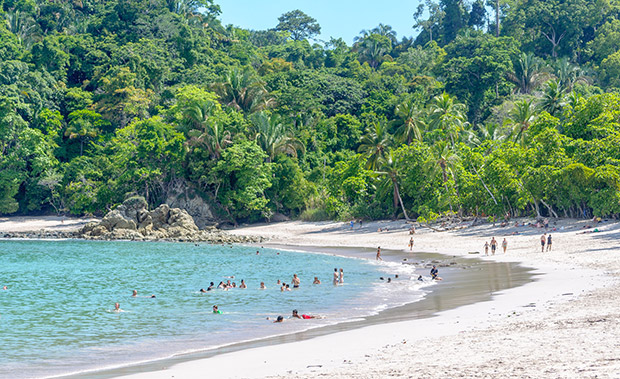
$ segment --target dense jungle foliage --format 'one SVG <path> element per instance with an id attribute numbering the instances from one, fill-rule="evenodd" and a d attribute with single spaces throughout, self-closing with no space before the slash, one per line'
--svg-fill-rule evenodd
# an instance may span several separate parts
<path id="1" fill-rule="evenodd" d="M 391 27 L 383 24 L 361 32 L 351 47 L 340 38 L 320 43 L 312 42 L 321 30 L 318 22 L 298 9 L 282 15 L 273 29 L 255 31 L 220 24 L 220 8 L 211 0 L 0 0 L 0 214 L 35 213 L 101 214 L 131 195 L 143 195 L 152 206 L 189 191 L 206 199 L 220 218 L 233 222 L 266 220 L 278 213 L 307 220 L 396 217 L 433 219 L 442 214 L 514 216 L 619 217 L 620 205 L 620 0 L 425 0 L 411 18 L 418 37 L 398 39 Z"/>

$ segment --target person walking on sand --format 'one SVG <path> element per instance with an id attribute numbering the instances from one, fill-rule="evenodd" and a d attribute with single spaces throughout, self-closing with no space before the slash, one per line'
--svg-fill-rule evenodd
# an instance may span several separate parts
<path id="1" fill-rule="evenodd" d="M 342 284 L 344 283 L 344 273 L 342 268 L 340 268 L 339 279 L 339 283 Z"/>
<path id="2" fill-rule="evenodd" d="M 502 244 L 502 246 L 504 254 L 506 253 L 507 245 L 508 244 L 506 238 L 504 238 Z"/>
<path id="3" fill-rule="evenodd" d="M 351 220 L 350 223 L 350 229 L 353 230 L 354 226 L 354 220 Z"/>
<path id="4" fill-rule="evenodd" d="M 338 269 L 336 268 L 334 269 L 333 280 L 333 284 L 336 285 L 337 285 L 339 280 L 339 276 Z"/>
<path id="5" fill-rule="evenodd" d="M 495 253 L 497 246 L 497 242 L 493 236 L 491 242 L 491 247 L 492 255 L 495 255 Z"/>
<path id="6" fill-rule="evenodd" d="M 411 237 L 408 246 L 409 244 L 409 246 L 411 252 L 414 245 L 414 241 L 413 237 Z"/>
<path id="7" fill-rule="evenodd" d="M 540 240 L 541 244 L 541 252 L 544 252 L 546 240 L 546 233 L 542 234 Z"/>
<path id="8" fill-rule="evenodd" d="M 376 256 L 376 260 L 380 260 L 383 261 L 383 259 L 381 257 L 381 250 L 380 245 L 377 250 Z"/>
<path id="9" fill-rule="evenodd" d="M 488 256 L 489 243 L 486 240 L 484 245 L 485 255 Z"/>
<path id="10" fill-rule="evenodd" d="M 550 233 L 547 238 L 547 252 L 551 251 L 552 245 L 552 237 Z"/>

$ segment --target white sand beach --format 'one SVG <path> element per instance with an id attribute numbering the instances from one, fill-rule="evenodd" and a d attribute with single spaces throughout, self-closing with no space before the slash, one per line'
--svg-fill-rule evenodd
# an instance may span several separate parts
<path id="1" fill-rule="evenodd" d="M 427 228 L 418 228 L 415 238 L 415 251 L 438 252 L 452 255 L 481 257 L 470 252 L 483 252 L 483 244 L 494 236 L 500 243 L 505 236 L 509 250 L 482 259 L 520 262 L 541 274 L 535 282 L 495 294 L 492 301 L 481 302 L 442 312 L 437 317 L 371 326 L 296 342 L 256 348 L 183 363 L 130 376 L 134 378 L 201 378 L 210 373 L 218 377 L 234 378 L 255 377 L 317 377 L 377 378 L 386 377 L 549 378 L 620 378 L 620 245 L 620 223 L 604 222 L 595 226 L 600 232 L 582 234 L 587 220 L 562 220 L 551 226 L 554 242 L 552 252 L 541 253 L 539 239 L 544 230 L 527 227 L 496 227 L 485 225 L 450 231 L 435 232 Z M 270 238 L 270 243 L 298 246 L 349 246 L 408 250 L 409 225 L 403 222 L 372 222 L 351 230 L 348 223 L 323 222 L 319 223 L 288 222 L 276 224 L 242 227 L 232 232 L 245 235 L 262 235 Z M 388 232 L 377 232 L 378 227 L 388 228 Z"/>

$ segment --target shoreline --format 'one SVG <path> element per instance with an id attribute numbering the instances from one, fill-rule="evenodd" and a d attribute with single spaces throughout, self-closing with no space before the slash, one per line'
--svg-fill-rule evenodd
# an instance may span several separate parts
<path id="1" fill-rule="evenodd" d="M 474 289 L 468 288 L 453 295 L 441 291 L 441 287 L 432 286 L 422 299 L 416 301 L 382 310 L 370 315 L 357 317 L 351 320 L 330 325 L 314 327 L 301 331 L 235 343 L 223 346 L 210 348 L 197 352 L 180 354 L 167 358 L 115 368 L 105 369 L 79 374 L 60 376 L 64 378 L 79 378 L 87 374 L 91 378 L 103 379 L 117 377 L 125 377 L 134 375 L 147 377 L 166 367 L 188 364 L 193 362 L 216 357 L 225 354 L 234 354 L 249 350 L 266 347 L 273 345 L 282 345 L 309 340 L 389 322 L 415 320 L 435 317 L 438 312 L 481 301 L 488 301 L 491 296 L 487 292 L 486 285 Z M 451 272 L 455 283 L 465 286 L 479 275 L 479 270 L 488 271 L 501 264 L 479 261 L 475 267 L 463 267 L 461 262 L 458 267 L 454 266 L 447 269 Z M 335 255 L 355 259 L 368 259 L 349 252 L 343 252 L 343 248 L 329 248 L 317 249 L 294 246 L 288 247 L 264 244 L 264 247 L 307 253 Z M 517 275 L 511 283 L 504 283 L 500 286 L 512 288 L 520 286 L 535 280 L 529 269 L 521 267 L 514 267 Z M 402 252 L 385 250 L 392 255 L 391 263 L 400 263 L 402 257 L 412 257 Z M 454 260 L 450 256 L 433 253 L 424 258 L 436 260 L 449 261 Z"/>
<path id="2" fill-rule="evenodd" d="M 386 376 L 430 376 L 439 373 L 449 376 L 490 377 L 530 376 L 584 377 L 584 369 L 590 377 L 615 378 L 620 370 L 620 361 L 618 345 L 620 310 L 614 296 L 619 288 L 620 258 L 616 252 L 615 239 L 620 229 L 619 223 L 607 223 L 601 227 L 603 233 L 578 235 L 584 220 L 561 220 L 563 230 L 555 232 L 555 250 L 546 255 L 537 251 L 539 230 L 524 229 L 522 234 L 512 237 L 507 254 L 480 258 L 484 260 L 511 261 L 535 268 L 541 279 L 520 287 L 496 293 L 491 300 L 477 303 L 442 312 L 429 319 L 397 322 L 340 332 L 307 340 L 228 353 L 167 367 L 163 370 L 127 376 L 133 378 L 199 377 L 207 370 L 220 373 L 223 377 L 288 377 L 292 374 L 307 377 L 341 376 L 366 378 Z M 364 238 L 349 229 L 347 223 L 289 223 L 246 227 L 234 232 L 246 235 L 263 234 L 273 242 L 289 246 L 352 246 L 351 241 L 369 249 L 380 244 L 384 248 L 406 250 L 404 246 L 409 238 L 405 222 L 385 222 L 371 223 L 362 231 Z M 417 248 L 429 252 L 443 251 L 466 259 L 471 251 L 480 251 L 481 242 L 493 235 L 509 235 L 512 229 L 483 225 L 454 231 L 436 233 L 425 228 L 416 233 Z M 390 233 L 377 233 L 373 231 L 377 226 L 388 224 Z M 574 350 L 586 350 L 587 355 L 576 354 Z M 570 326 L 579 324 L 579 330 Z"/>
<path id="3" fill-rule="evenodd" d="M 303 341 L 249 349 L 179 364 L 154 372 L 150 371 L 131 376 L 142 378 L 201 377 L 205 370 L 214 370 L 225 377 L 286 377 L 293 373 L 310 377 L 338 376 L 359 377 L 437 375 L 479 377 L 539 376 L 617 378 L 620 371 L 619 341 L 620 333 L 620 306 L 617 301 L 620 272 L 620 252 L 615 243 L 620 235 L 620 223 L 608 222 L 599 226 L 601 233 L 580 234 L 587 220 L 560 220 L 554 235 L 554 251 L 540 254 L 538 242 L 540 230 L 520 229 L 521 235 L 509 236 L 515 228 L 502 228 L 485 225 L 438 233 L 424 228 L 415 233 L 416 249 L 431 252 L 440 251 L 463 258 L 473 257 L 468 252 L 481 250 L 481 243 L 492 235 L 510 238 L 508 254 L 491 257 L 477 257 L 483 260 L 511 261 L 536 268 L 535 274 L 543 274 L 541 280 L 510 290 L 498 292 L 490 301 L 476 303 L 440 313 L 429 319 L 390 323 L 326 335 Z M 406 222 L 383 222 L 366 223 L 361 231 L 349 230 L 348 223 L 305 223 L 293 222 L 245 227 L 232 232 L 237 234 L 269 237 L 269 245 L 280 244 L 289 248 L 331 246 L 349 248 L 356 244 L 373 250 L 379 244 L 384 248 L 406 251 L 405 245 L 409 238 Z M 390 232 L 381 234 L 373 231 L 379 226 L 389 225 Z M 245 361 L 243 367 L 237 364 L 241 360 Z"/>

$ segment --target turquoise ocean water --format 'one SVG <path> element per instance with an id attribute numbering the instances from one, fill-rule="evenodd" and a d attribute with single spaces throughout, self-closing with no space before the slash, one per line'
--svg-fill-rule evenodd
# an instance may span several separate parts
<path id="1" fill-rule="evenodd" d="M 202 351 L 233 343 L 290 333 L 336 323 L 351 321 L 387 308 L 419 300 L 424 296 L 423 284 L 415 281 L 414 267 L 321 254 L 262 249 L 257 256 L 255 247 L 176 243 L 65 241 L 0 241 L 0 287 L 7 285 L 8 290 L 0 290 L 0 377 L 13 378 L 38 377 L 86 372 L 166 358 L 179 354 Z M 273 324 L 267 317 L 290 316 L 292 309 L 298 309 L 300 314 L 322 315 L 322 320 L 288 320 L 281 324 Z M 202 294 L 199 289 L 228 280 L 238 283 L 244 278 L 248 289 L 216 290 Z M 300 288 L 282 293 L 276 283 L 279 278 L 288 284 L 295 273 L 302 279 Z M 334 268 L 344 268 L 346 284 L 334 286 L 331 281 Z M 378 277 L 399 274 L 400 280 L 387 284 Z M 223 314 L 213 314 L 211 310 L 216 303 Z M 123 312 L 113 312 L 115 302 L 119 302 Z M 322 285 L 312 285 L 313 276 L 318 276 Z M 259 290 L 260 281 L 266 282 L 267 290 Z M 139 297 L 130 296 L 135 288 Z"/>

